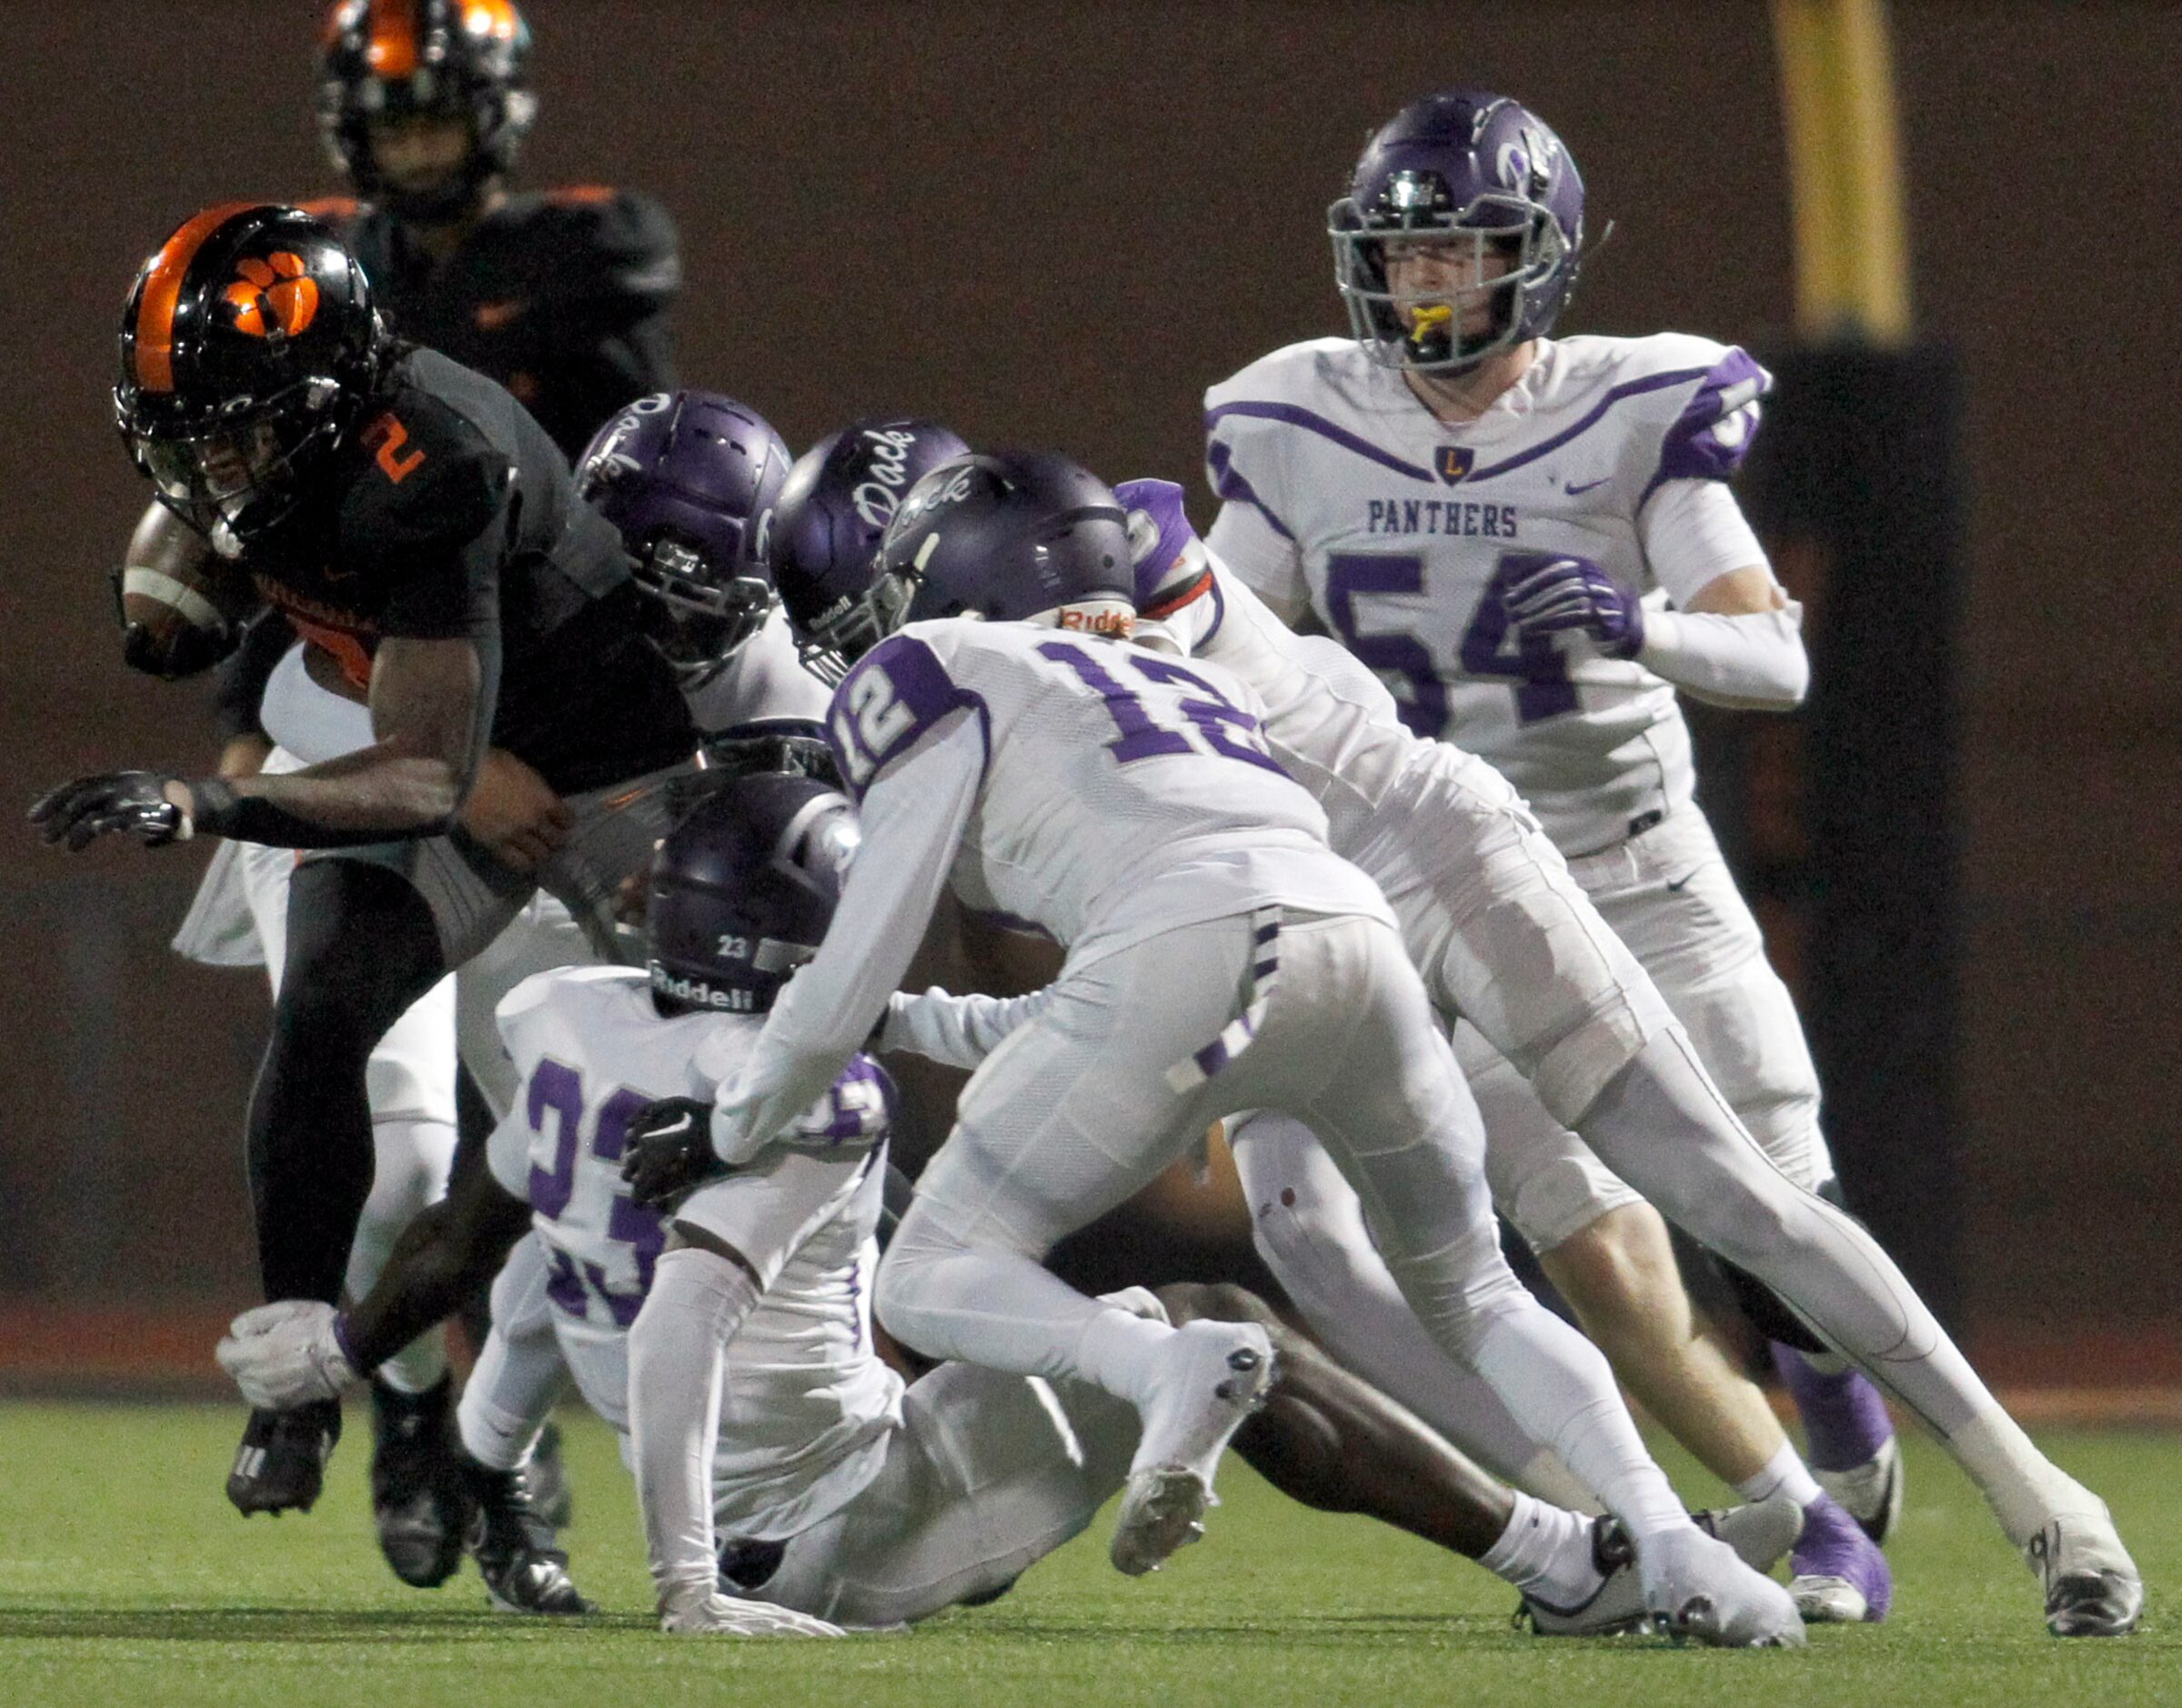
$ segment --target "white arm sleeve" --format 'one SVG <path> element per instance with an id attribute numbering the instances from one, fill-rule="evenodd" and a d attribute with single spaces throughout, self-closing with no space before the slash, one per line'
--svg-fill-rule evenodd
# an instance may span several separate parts
<path id="1" fill-rule="evenodd" d="M 1644 504 L 1638 519 L 1640 544 L 1653 579 L 1677 607 L 1686 608 L 1702 589 L 1724 574 L 1745 568 L 1770 568 L 1768 558 L 1729 488 L 1718 479 L 1683 478 L 1664 482 Z"/>
<path id="2" fill-rule="evenodd" d="M 1762 613 L 1733 615 L 1662 611 L 1646 613 L 1644 644 L 1636 658 L 1644 667 L 1702 701 L 1738 709 L 1789 709 L 1801 703 L 1809 685 L 1809 662 L 1801 638 L 1802 606 L 1793 600 L 1784 608 Z"/>
<path id="3" fill-rule="evenodd" d="M 778 999 L 749 1060 L 717 1093 L 712 1126 L 713 1147 L 722 1160 L 738 1166 L 779 1135 L 828 1090 L 879 1021 L 921 941 L 977 795 L 985 760 L 984 734 L 975 716 L 966 710 L 950 713 L 955 727 L 887 768 L 864 795 L 860 818 L 863 839 L 824 943 Z"/>
<path id="4" fill-rule="evenodd" d="M 884 1051 L 905 1050 L 950 1066 L 974 1070 L 1015 1030 L 1037 1017 L 1050 1001 L 1050 987 L 1023 996 L 1001 998 L 976 994 L 959 997 L 936 987 L 916 996 L 897 993 L 891 999 L 878 1048 Z"/>
<path id="5" fill-rule="evenodd" d="M 739 1265 L 693 1245 L 670 1251 L 659 1258 L 649 1294 L 630 1330 L 628 1343 L 630 1446 L 652 1575 L 662 1602 L 711 1594 L 719 1573 L 712 1502 L 713 1460 L 722 1404 L 726 1348 L 758 1301 L 757 1284 Z"/>
<path id="6" fill-rule="evenodd" d="M 1679 608 L 1669 612 L 1646 612 L 1645 642 L 1637 661 L 1700 700 L 1738 709 L 1785 709 L 1800 704 L 1808 688 L 1809 665 L 1801 637 L 1801 607 L 1793 601 L 1775 611 L 1735 615 L 1690 613 L 1686 608 L 1704 588 L 1723 576 L 1745 568 L 1771 568 L 1765 555 L 1729 488 L 1718 479 L 1684 478 L 1664 482 L 1648 500 L 1639 517 L 1641 545 L 1654 580 Z"/>
<path id="7" fill-rule="evenodd" d="M 1250 504 L 1230 501 L 1223 504 L 1203 540 L 1215 556 L 1225 562 L 1239 578 L 1258 592 L 1285 621 L 1292 621 L 1310 608 L 1310 589 L 1303 572 L 1302 555 L 1294 541 L 1278 533 L 1261 511 Z"/>

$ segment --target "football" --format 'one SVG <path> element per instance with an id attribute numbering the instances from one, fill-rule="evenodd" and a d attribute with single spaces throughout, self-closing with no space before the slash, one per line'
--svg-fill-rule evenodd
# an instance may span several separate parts
<path id="1" fill-rule="evenodd" d="M 115 594 L 124 634 L 123 657 L 130 668 L 170 680 L 196 675 L 226 658 L 239 643 L 244 621 L 258 602 L 247 571 L 217 557 L 206 540 L 161 507 L 153 507 L 136 528 L 123 566 L 114 573 Z"/>

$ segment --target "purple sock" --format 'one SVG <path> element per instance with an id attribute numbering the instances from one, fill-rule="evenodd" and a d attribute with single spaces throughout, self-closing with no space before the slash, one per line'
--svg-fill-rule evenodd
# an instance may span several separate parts
<path id="1" fill-rule="evenodd" d="M 1800 1351 L 1775 1341 L 1771 1348 L 1774 1363 L 1794 1400 L 1804 1424 L 1807 1440 L 1806 1459 L 1813 1469 L 1833 1472 L 1851 1469 L 1869 1462 L 1895 1433 L 1885 1403 L 1875 1385 L 1853 1367 L 1833 1375 L 1818 1370 Z"/>

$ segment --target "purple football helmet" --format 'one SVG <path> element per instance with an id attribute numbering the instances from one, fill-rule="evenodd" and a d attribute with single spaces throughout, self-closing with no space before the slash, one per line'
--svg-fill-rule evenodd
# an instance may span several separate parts
<path id="1" fill-rule="evenodd" d="M 763 624 L 773 604 L 763 539 L 767 519 L 786 478 L 790 458 L 785 442 L 754 410 L 718 393 L 688 390 L 649 395 L 628 405 L 596 434 L 576 467 L 577 490 L 618 527 L 638 564 L 636 580 L 646 594 L 648 636 L 688 688 L 715 675 Z"/>
<path id="2" fill-rule="evenodd" d="M 951 431 L 929 421 L 905 418 L 858 422 L 820 441 L 797 461 L 776 502 L 769 538 L 769 568 L 807 667 L 823 679 L 839 684 L 848 664 L 878 640 L 868 602 L 879 545 L 903 497 L 930 468 L 966 454 L 970 447 Z"/>
<path id="3" fill-rule="evenodd" d="M 661 843 L 651 868 L 646 923 L 649 969 L 656 1004 L 664 1011 L 715 1010 L 756 1013 L 769 1010 L 783 984 L 821 945 L 860 839 L 850 799 L 830 783 L 807 776 L 774 772 L 732 776 L 713 785 Z"/>
<path id="4" fill-rule="evenodd" d="M 886 532 L 870 598 L 875 627 L 882 636 L 909 622 L 970 615 L 1002 621 L 1052 618 L 1057 626 L 1125 637 L 1134 627 L 1134 578 L 1126 513 L 1111 489 L 1076 463 L 1040 452 L 962 457 L 928 473 L 904 500 Z"/>
<path id="5" fill-rule="evenodd" d="M 1336 279 L 1356 338 L 1383 364 L 1428 372 L 1463 372 L 1495 352 L 1547 333 L 1574 289 L 1583 250 L 1583 185 L 1573 158 L 1553 130 L 1521 104 L 1486 91 L 1462 89 L 1437 93 L 1411 104 L 1373 136 L 1354 171 L 1348 194 L 1329 207 L 1328 226 L 1336 259 Z M 1482 283 L 1438 296 L 1404 299 L 1389 287 L 1386 242 L 1410 234 L 1472 245 Z M 1482 296 L 1492 310 L 1483 333 L 1463 331 L 1464 302 Z M 1493 260 L 1507 269 L 1497 276 L 1485 276 Z"/>

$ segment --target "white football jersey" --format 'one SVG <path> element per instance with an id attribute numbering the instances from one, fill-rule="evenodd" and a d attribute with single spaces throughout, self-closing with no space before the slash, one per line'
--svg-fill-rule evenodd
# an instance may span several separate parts
<path id="1" fill-rule="evenodd" d="M 576 1350 L 610 1341 L 617 1351 L 642 1304 L 664 1237 L 659 1218 L 632 1202 L 619 1174 L 628 1120 L 649 1102 L 669 1096 L 706 1097 L 741 1063 L 760 1031 L 761 1018 L 701 1013 L 662 1018 L 654 1009 L 647 973 L 631 968 L 562 968 L 526 980 L 500 1005 L 498 1020 L 522 1090 L 488 1145 L 488 1164 L 501 1187 L 528 1201 L 548 1261 L 556 1330 Z M 726 1533 L 759 1537 L 787 1533 L 839 1508 L 875 1474 L 900 1412 L 900 1380 L 875 1355 L 869 1308 L 884 1169 L 887 1110 L 881 1071 L 860 1055 L 783 1142 L 852 1159 L 825 1214 L 805 1226 L 757 1228 L 738 1242 L 760 1265 L 764 1291 L 729 1346 L 715 1490 Z M 766 1205 L 769 1183 L 763 1169 L 703 1190 Z M 627 1367 L 618 1361 L 571 1356 L 577 1372 Z M 625 1394 L 594 1406 L 610 1418 L 626 1415 Z"/>
<path id="2" fill-rule="evenodd" d="M 1306 606 L 1394 691 L 1403 720 L 1420 736 L 1449 740 L 1489 760 L 1515 784 L 1565 852 L 1608 846 L 1691 799 L 1690 739 L 1671 686 L 1634 662 L 1606 658 L 1587 645 L 1520 647 L 1511 637 L 1504 596 L 1513 583 L 1559 556 L 1581 555 L 1656 601 L 1688 598 L 1695 585 L 1658 586 L 1643 537 L 1645 501 L 1667 480 L 1724 478 L 1741 465 L 1770 378 L 1745 353 L 1702 338 L 1671 334 L 1644 338 L 1541 339 L 1528 373 L 1475 422 L 1443 425 L 1414 397 L 1398 372 L 1377 364 L 1351 338 L 1317 339 L 1277 350 L 1207 392 L 1208 471 L 1224 508 L 1208 540 L 1242 579 L 1287 607 Z"/>
<path id="3" fill-rule="evenodd" d="M 954 713 L 972 713 L 982 732 L 980 777 L 949 871 L 955 893 L 970 909 L 1038 928 L 1071 949 L 1078 963 L 1171 929 L 1271 904 L 1388 918 L 1374 886 L 1327 849 L 1325 814 L 1269 754 L 1261 728 L 1266 708 L 1248 687 L 1216 667 L 1187 664 L 1131 643 L 1031 625 L 954 620 L 910 625 L 870 652 L 837 690 L 829 729 L 845 778 L 860 799 Z"/>
<path id="4" fill-rule="evenodd" d="M 759 632 L 741 647 L 716 676 L 686 695 L 695 722 L 701 732 L 712 736 L 750 725 L 790 721 L 823 725 L 832 690 L 803 667 L 784 612 L 776 606 Z"/>
<path id="5" fill-rule="evenodd" d="M 1265 708 L 1262 728 L 1269 749 L 1282 769 L 1312 795 L 1328 816 L 1330 846 L 1352 861 L 1371 838 L 1373 824 L 1407 766 L 1439 749 L 1405 728 L 1393 697 L 1373 673 L 1330 639 L 1295 635 L 1223 562 L 1199 543 L 1191 542 L 1191 597 L 1155 622 L 1140 623 L 1140 636 L 1169 638 L 1181 653 L 1228 669 L 1258 694 Z"/>

